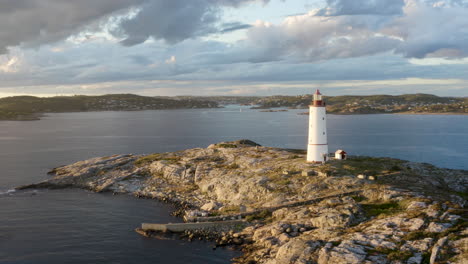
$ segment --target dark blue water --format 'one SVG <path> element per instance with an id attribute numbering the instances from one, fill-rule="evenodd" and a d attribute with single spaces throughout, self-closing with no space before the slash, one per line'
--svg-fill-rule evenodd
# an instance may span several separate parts
<path id="1" fill-rule="evenodd" d="M 138 235 L 132 230 L 143 222 L 176 222 L 181 220 L 169 216 L 170 206 L 151 200 L 142 200 L 127 196 L 115 196 L 91 193 L 79 190 L 40 191 L 6 193 L 10 188 L 47 179 L 46 171 L 54 167 L 97 156 L 126 153 L 147 153 L 173 151 L 195 147 L 204 147 L 216 142 L 248 138 L 266 146 L 304 149 L 307 141 L 307 116 L 296 115 L 297 111 L 264 113 L 244 108 L 241 113 L 237 106 L 226 109 L 80 113 L 52 114 L 39 121 L 27 122 L 0 122 L 0 200 L 0 263 L 226 263 L 238 253 L 228 250 L 212 250 L 209 243 L 188 243 L 177 240 L 151 240 Z M 441 167 L 468 169 L 468 116 L 410 115 L 374 115 L 344 116 L 328 115 L 328 125 L 330 150 L 342 148 L 352 155 L 384 156 L 431 163 Z"/>

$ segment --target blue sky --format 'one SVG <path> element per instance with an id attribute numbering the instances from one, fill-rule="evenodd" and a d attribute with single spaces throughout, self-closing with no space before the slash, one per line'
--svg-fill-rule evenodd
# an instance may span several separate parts
<path id="1" fill-rule="evenodd" d="M 429 93 L 444 96 L 468 96 L 468 1 L 462 0 L 194 0 L 82 0 L 78 1 L 58 0 L 34 0 L 16 1 L 0 0 L 0 97 L 27 94 L 41 96 L 84 94 L 133 93 L 144 95 L 264 95 L 286 94 L 291 95 L 310 93 L 317 87 L 329 95 L 352 94 L 390 94 Z"/>

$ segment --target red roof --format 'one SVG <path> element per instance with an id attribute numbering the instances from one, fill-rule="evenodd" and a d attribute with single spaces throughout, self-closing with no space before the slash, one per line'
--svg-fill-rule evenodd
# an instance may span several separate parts
<path id="1" fill-rule="evenodd" d="M 318 88 L 315 93 L 317 95 L 321 95 L 320 91 L 319 90 Z"/>

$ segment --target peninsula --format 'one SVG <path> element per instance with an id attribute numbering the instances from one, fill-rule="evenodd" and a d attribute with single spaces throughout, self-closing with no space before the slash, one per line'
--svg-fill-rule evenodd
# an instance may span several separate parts
<path id="1" fill-rule="evenodd" d="M 307 163 L 305 150 L 281 149 L 261 146 L 248 140 L 212 144 L 206 148 L 190 149 L 176 152 L 145 155 L 119 155 L 100 157 L 53 169 L 51 180 L 17 188 L 82 188 L 98 192 L 112 192 L 118 194 L 127 194 L 171 202 L 180 206 L 179 214 L 188 222 L 206 222 L 219 224 L 227 220 L 226 224 L 236 222 L 227 229 L 201 230 L 186 230 L 182 235 L 189 239 L 212 238 L 218 246 L 236 244 L 244 253 L 232 263 L 266 263 L 270 264 L 293 263 L 350 263 L 464 263 L 468 256 L 468 235 L 466 221 L 466 196 L 468 184 L 468 171 L 437 168 L 431 165 L 389 158 L 351 156 L 346 160 L 332 160 L 324 164 Z M 138 231 L 149 237 L 160 235 L 149 228 L 143 228 Z"/>
<path id="2" fill-rule="evenodd" d="M 383 95 L 355 96 L 323 96 L 327 104 L 327 112 L 331 114 L 373 114 L 394 113 L 417 114 L 468 114 L 468 98 L 464 97 L 440 97 L 428 94 L 408 94 L 399 96 Z M 312 95 L 301 95 L 299 96 L 272 96 L 257 99 L 254 104 L 259 105 L 255 108 L 266 109 L 280 107 L 284 107 L 302 109 L 306 109 L 312 99 Z"/>
<path id="3" fill-rule="evenodd" d="M 47 98 L 43 98 L 31 96 L 20 96 L 0 98 L 0 120 L 38 120 L 41 113 L 62 112 L 77 112 L 100 111 L 133 111 L 148 110 L 171 109 L 211 108 L 215 108 L 219 107 L 217 102 L 211 101 L 164 97 L 151 97 L 128 94 L 110 94 L 112 95 L 94 96 L 60 96 Z"/>

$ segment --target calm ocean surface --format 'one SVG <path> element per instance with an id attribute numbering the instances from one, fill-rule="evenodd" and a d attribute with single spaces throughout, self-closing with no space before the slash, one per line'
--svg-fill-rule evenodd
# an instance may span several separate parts
<path id="1" fill-rule="evenodd" d="M 124 112 L 101 112 L 50 114 L 42 120 L 29 122 L 0 121 L 0 263 L 201 263 L 226 263 L 239 253 L 226 249 L 212 251 L 211 244 L 201 242 L 189 243 L 177 240 L 156 240 L 143 238 L 133 231 L 142 222 L 181 222 L 168 214 L 173 207 L 151 200 L 138 199 L 125 195 L 115 196 L 76 190 L 9 192 L 13 187 L 47 179 L 46 171 L 54 167 L 97 156 L 107 156 L 112 154 L 165 152 L 197 147 L 205 147 L 212 143 L 247 138 L 266 146 L 304 149 L 307 141 L 307 116 L 296 115 L 301 110 L 273 113 L 263 113 L 243 107 L 243 111 L 239 112 L 239 106 L 231 106 L 223 109 L 212 109 Z M 328 124 L 330 151 L 342 148 L 352 155 L 384 156 L 430 163 L 446 168 L 468 169 L 468 116 L 434 115 L 364 115 L 346 116 L 328 115 Z"/>

